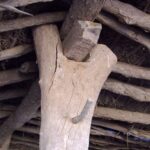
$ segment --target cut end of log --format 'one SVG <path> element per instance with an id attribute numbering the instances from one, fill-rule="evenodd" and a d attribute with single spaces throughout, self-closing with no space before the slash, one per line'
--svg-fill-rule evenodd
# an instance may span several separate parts
<path id="1" fill-rule="evenodd" d="M 88 21 L 79 21 L 75 23 L 72 28 L 63 42 L 64 54 L 67 58 L 72 59 L 78 61 L 82 61 L 89 53 L 95 45 L 96 45 L 99 38 L 100 32 L 102 28 L 101 24 L 95 23 Z"/>

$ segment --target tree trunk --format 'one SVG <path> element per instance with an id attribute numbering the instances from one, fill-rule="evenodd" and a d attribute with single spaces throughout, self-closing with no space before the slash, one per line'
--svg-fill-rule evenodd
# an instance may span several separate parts
<path id="1" fill-rule="evenodd" d="M 40 74 L 41 98 L 41 104 L 42 118 L 40 138 L 40 149 L 43 150 L 88 150 L 91 121 L 98 96 L 104 82 L 107 78 L 113 66 L 116 62 L 116 57 L 106 46 L 102 45 L 98 45 L 93 49 L 87 62 L 77 62 L 67 59 L 63 54 L 58 32 L 56 27 L 52 25 L 50 26 L 46 25 L 37 28 L 34 32 L 34 37 L 40 70 Z"/>

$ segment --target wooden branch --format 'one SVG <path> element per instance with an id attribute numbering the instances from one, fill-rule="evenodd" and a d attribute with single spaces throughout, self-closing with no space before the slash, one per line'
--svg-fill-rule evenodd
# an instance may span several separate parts
<path id="1" fill-rule="evenodd" d="M 23 145 L 27 147 L 25 148 L 29 147 L 28 148 L 30 147 L 32 149 L 39 149 L 39 146 L 37 144 L 26 142 L 18 141 L 14 140 L 10 142 L 13 144 L 11 145 L 18 145 L 22 146 Z"/>
<path id="2" fill-rule="evenodd" d="M 19 69 L 10 69 L 12 70 L 1 71 L 0 74 L 0 87 L 3 86 L 16 83 L 32 79 L 36 76 L 32 74 L 28 75 L 24 75 L 19 73 Z"/>
<path id="3" fill-rule="evenodd" d="M 41 2 L 50 2 L 54 0 L 14 0 L 12 1 L 7 1 L 2 3 L 5 4 L 9 4 L 10 6 L 17 7 L 25 6 L 36 3 Z M 0 11 L 3 11 L 5 9 L 1 8 L 0 7 Z"/>
<path id="4" fill-rule="evenodd" d="M 77 61 L 81 61 L 86 58 L 89 53 L 96 45 L 98 41 L 101 29 L 102 29 L 101 24 L 94 23 L 89 21 L 77 21 L 73 26 L 71 30 L 64 40 L 63 43 L 64 55 L 69 58 Z"/>
<path id="5" fill-rule="evenodd" d="M 24 136 L 13 135 L 12 138 L 12 140 L 16 141 L 20 141 L 24 142 L 33 143 L 38 145 L 39 143 L 37 139 L 38 138 L 33 138 L 28 136 L 22 135 Z"/>
<path id="6" fill-rule="evenodd" d="M 21 104 L 20 105 L 12 115 L 0 126 L 0 146 L 2 146 L 5 142 L 12 134 L 15 130 L 21 127 L 28 121 L 32 118 L 33 118 L 36 112 L 40 106 L 40 89 L 37 81 L 35 81 L 32 85 L 26 97 L 23 99 Z"/>
<path id="7" fill-rule="evenodd" d="M 124 75 L 125 77 L 129 77 L 141 79 L 150 80 L 150 69 L 148 68 L 141 67 L 134 65 L 121 62 L 118 62 L 114 67 L 112 71 L 116 73 L 118 73 Z"/>
<path id="8" fill-rule="evenodd" d="M 0 119 L 2 119 L 9 116 L 11 113 L 11 111 L 0 111 Z"/>
<path id="9" fill-rule="evenodd" d="M 16 88 L 9 88 L 2 90 L 4 89 L 0 90 L 0 101 L 11 99 L 22 97 L 24 97 L 27 93 L 28 90 L 25 88 L 20 88 L 14 87 Z"/>
<path id="10" fill-rule="evenodd" d="M 90 21 L 94 21 L 97 15 L 98 15 L 102 8 L 105 0 L 74 0 L 69 11 L 61 29 L 61 38 L 64 39 L 65 39 L 65 38 L 71 29 L 74 23 L 79 20 Z"/>
<path id="11" fill-rule="evenodd" d="M 19 45 L 21 46 L 12 47 L 14 48 L 7 49 L 3 51 L 0 51 L 0 61 L 8 59 L 16 58 L 24 55 L 32 51 L 33 49 L 34 48 L 30 45 Z"/>
<path id="12" fill-rule="evenodd" d="M 32 119 L 32 121 L 31 119 L 28 123 L 32 125 L 35 125 L 40 127 L 41 123 L 41 121 Z"/>
<path id="13" fill-rule="evenodd" d="M 114 0 L 106 0 L 105 4 L 103 8 L 108 12 L 113 14 L 119 18 L 119 19 L 127 24 L 131 25 L 135 25 L 144 29 L 150 31 L 150 15 L 145 13 L 145 12 L 140 10 L 129 4 L 121 2 L 122 1 Z"/>
<path id="14" fill-rule="evenodd" d="M 96 126 L 106 128 L 111 129 L 115 131 L 121 132 L 127 135 L 131 135 L 140 139 L 141 138 L 150 139 L 150 132 L 143 130 L 135 128 L 126 127 L 122 125 L 110 122 L 106 122 L 101 120 L 96 121 L 98 120 L 93 120 L 92 123 L 93 126 Z M 141 143 L 140 140 L 139 143 Z"/>
<path id="15" fill-rule="evenodd" d="M 100 136 L 110 137 L 118 140 L 124 142 L 126 142 L 127 138 L 126 140 L 126 136 L 125 138 L 119 134 L 117 133 L 119 132 L 111 131 L 98 127 L 92 127 L 91 131 L 91 135 L 95 135 Z M 128 140 L 129 145 L 130 143 L 134 144 L 137 143 L 129 139 Z M 119 144 L 118 142 L 118 146 L 122 146 Z"/>
<path id="16" fill-rule="evenodd" d="M 97 45 L 91 53 L 90 57 L 86 63 L 69 60 L 63 55 L 59 37 L 56 27 L 51 25 L 52 26 L 42 26 L 38 28 L 34 31 L 34 37 L 40 70 L 40 76 L 41 96 L 42 94 L 41 100 L 42 106 L 41 104 L 42 118 L 41 127 L 40 148 L 46 150 L 52 149 L 71 150 L 87 150 L 89 142 L 90 126 L 92 118 L 95 105 L 101 88 L 104 82 L 107 78 L 110 72 L 112 67 L 116 62 L 116 58 L 112 52 L 104 45 Z M 91 105 L 84 119 L 83 119 L 75 125 L 72 121 L 72 119 L 82 113 L 87 100 L 91 101 Z M 53 73 L 52 75 L 49 68 L 54 69 Z"/>
<path id="17" fill-rule="evenodd" d="M 110 27 L 111 28 L 117 32 L 141 44 L 148 48 L 149 52 L 150 50 L 150 39 L 149 35 L 141 31 L 134 28 L 121 23 L 116 20 L 116 19 L 109 15 L 104 14 L 106 13 L 101 13 L 101 14 L 97 16 L 97 20 L 103 24 Z"/>
<path id="18" fill-rule="evenodd" d="M 40 132 L 40 128 L 38 127 L 34 127 L 36 126 L 32 127 L 22 127 L 17 129 L 17 131 L 25 132 L 28 133 L 33 134 L 37 134 L 37 136 Z"/>
<path id="19" fill-rule="evenodd" d="M 148 114 L 136 112 L 126 111 L 112 108 L 100 107 L 102 106 L 98 107 L 97 107 L 94 114 L 94 117 L 103 118 L 111 119 L 116 120 L 123 121 L 131 123 L 137 123 L 149 125 L 150 123 L 150 115 Z"/>
<path id="20" fill-rule="evenodd" d="M 63 12 L 56 12 L 52 13 L 46 13 L 37 15 L 33 17 L 28 17 L 20 18 L 12 20 L 2 21 L 0 23 L 0 32 L 3 32 L 8 31 L 21 29 L 25 28 L 39 25 L 44 24 L 56 22 L 59 22 L 63 20 L 65 16 L 65 13 Z"/>
<path id="21" fill-rule="evenodd" d="M 105 83 L 103 87 L 103 89 L 119 94 L 123 95 L 128 96 L 138 101 L 143 102 L 150 102 L 150 89 L 146 88 L 133 85 L 128 84 L 112 79 L 108 79 Z"/>

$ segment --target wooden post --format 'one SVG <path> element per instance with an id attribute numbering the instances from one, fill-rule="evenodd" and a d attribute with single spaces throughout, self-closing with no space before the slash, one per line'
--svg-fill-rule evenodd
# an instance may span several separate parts
<path id="1" fill-rule="evenodd" d="M 97 15 L 98 15 L 102 8 L 104 4 L 105 0 L 73 0 L 73 4 L 72 4 L 68 14 L 66 17 L 66 18 L 62 26 L 61 31 L 61 38 L 64 39 L 65 39 L 67 35 L 71 29 L 73 25 L 76 21 L 81 20 L 86 21 L 86 20 L 90 21 L 94 21 Z"/>
<path id="2" fill-rule="evenodd" d="M 77 62 L 67 59 L 63 54 L 58 32 L 56 26 L 50 25 L 51 26 L 46 25 L 44 26 L 38 27 L 33 31 L 35 44 L 40 70 L 41 101 L 42 121 L 41 125 L 40 140 L 40 150 L 47 150 L 87 150 L 88 150 L 91 121 L 96 103 L 98 96 L 104 82 L 107 78 L 113 66 L 116 62 L 116 57 L 106 46 L 102 45 L 98 45 L 94 48 L 90 54 L 90 58 L 85 62 Z M 53 75 L 49 72 L 53 69 Z"/>

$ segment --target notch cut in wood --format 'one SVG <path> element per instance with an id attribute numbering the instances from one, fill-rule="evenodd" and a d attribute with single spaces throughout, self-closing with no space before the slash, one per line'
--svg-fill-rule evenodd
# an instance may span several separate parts
<path id="1" fill-rule="evenodd" d="M 75 23 L 70 31 L 64 40 L 63 43 L 64 54 L 67 58 L 72 59 L 77 61 L 81 61 L 85 59 L 89 53 L 94 47 L 97 44 L 102 27 L 101 24 L 88 21 L 82 21 L 80 20 L 76 22 Z"/>

